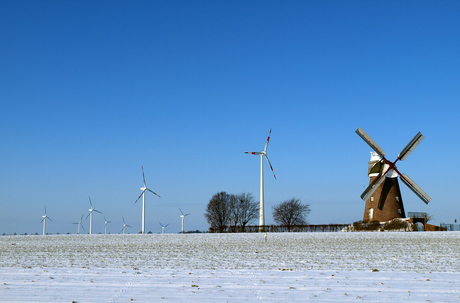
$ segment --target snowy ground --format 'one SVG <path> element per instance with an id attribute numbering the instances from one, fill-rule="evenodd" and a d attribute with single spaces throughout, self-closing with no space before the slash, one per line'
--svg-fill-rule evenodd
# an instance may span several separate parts
<path id="1" fill-rule="evenodd" d="M 439 232 L 433 233 L 415 232 L 411 233 L 291 233 L 269 234 L 266 243 L 262 234 L 108 235 L 4 236 L 0 238 L 0 302 L 239 302 L 253 302 L 261 300 L 270 302 L 315 300 L 319 302 L 402 302 L 460 302 L 460 232 Z"/>

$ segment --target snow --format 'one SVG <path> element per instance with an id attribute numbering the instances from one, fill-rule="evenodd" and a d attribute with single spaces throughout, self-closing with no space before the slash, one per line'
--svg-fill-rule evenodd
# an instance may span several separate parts
<path id="1" fill-rule="evenodd" d="M 298 301 L 341 302 L 355 301 L 378 302 L 400 301 L 419 302 L 455 302 L 460 300 L 460 232 L 415 232 L 409 233 L 383 232 L 379 233 L 279 233 L 269 234 L 266 242 L 263 234 L 192 234 L 136 235 L 65 235 L 43 236 L 0 236 L 0 302 L 228 302 L 254 302 L 259 301 L 278 302 L 282 300 Z"/>

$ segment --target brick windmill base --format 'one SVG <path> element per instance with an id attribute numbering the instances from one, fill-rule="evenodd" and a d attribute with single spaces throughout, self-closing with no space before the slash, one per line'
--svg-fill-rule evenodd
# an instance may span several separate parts
<path id="1" fill-rule="evenodd" d="M 364 222 L 373 221 L 389 221 L 395 218 L 405 218 L 405 213 L 399 185 L 398 178 L 387 178 L 367 201 L 365 205 L 363 220 Z M 370 178 L 370 184 L 376 177 L 374 176 Z M 382 210 L 379 209 L 379 205 L 383 205 Z"/>

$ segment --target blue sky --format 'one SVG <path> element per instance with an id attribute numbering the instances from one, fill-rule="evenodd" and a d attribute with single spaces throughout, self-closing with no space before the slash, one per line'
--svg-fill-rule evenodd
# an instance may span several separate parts
<path id="1" fill-rule="evenodd" d="M 79 217 L 88 212 L 90 195 L 94 206 L 110 220 L 108 231 L 117 234 L 122 228 L 122 215 L 134 234 L 141 230 L 141 203 L 133 203 L 141 192 L 143 164 L 148 187 L 162 196 L 147 195 L 146 231 L 161 232 L 159 222 L 168 225 L 166 232 L 180 232 L 180 208 L 191 215 L 185 219 L 185 230 L 206 230 L 208 226 L 203 214 L 210 197 L 220 191 L 235 193 L 250 192 L 259 200 L 259 158 L 243 152 L 263 150 L 268 131 L 273 129 L 268 152 L 277 177 L 276 181 L 265 163 L 265 196 L 267 223 L 272 223 L 271 207 L 294 196 L 311 205 L 310 224 L 349 223 L 362 219 L 364 208 L 360 195 L 368 183 L 367 170 L 371 150 L 354 132 L 360 126 L 384 149 L 391 161 L 419 130 L 426 138 L 404 162 L 399 162 L 398 169 L 412 178 L 433 199 L 428 206 L 401 184 L 406 211 L 425 211 L 433 215 L 436 223 L 460 219 L 456 169 L 459 165 L 458 157 L 460 97 L 460 3 L 456 1 L 65 1 L 1 1 L 0 6 L 0 160 L 0 202 L 2 215 L 0 233 L 40 233 L 44 206 L 53 221 L 47 224 L 47 233 L 75 233 Z M 103 215 L 94 214 L 93 233 L 104 232 Z M 87 219 L 83 224 L 88 231 L 90 225 Z"/>

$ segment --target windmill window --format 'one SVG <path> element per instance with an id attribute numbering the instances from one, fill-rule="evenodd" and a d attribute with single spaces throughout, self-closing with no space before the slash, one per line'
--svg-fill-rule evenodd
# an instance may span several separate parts
<path id="1" fill-rule="evenodd" d="M 369 211 L 369 219 L 370 221 L 373 217 L 373 208 L 370 208 Z"/>
<path id="2" fill-rule="evenodd" d="M 397 210 L 398 214 L 401 214 L 401 209 L 399 209 Z"/>
<path id="3" fill-rule="evenodd" d="M 372 195 L 371 197 L 371 202 L 375 201 L 374 200 L 374 197 Z"/>

